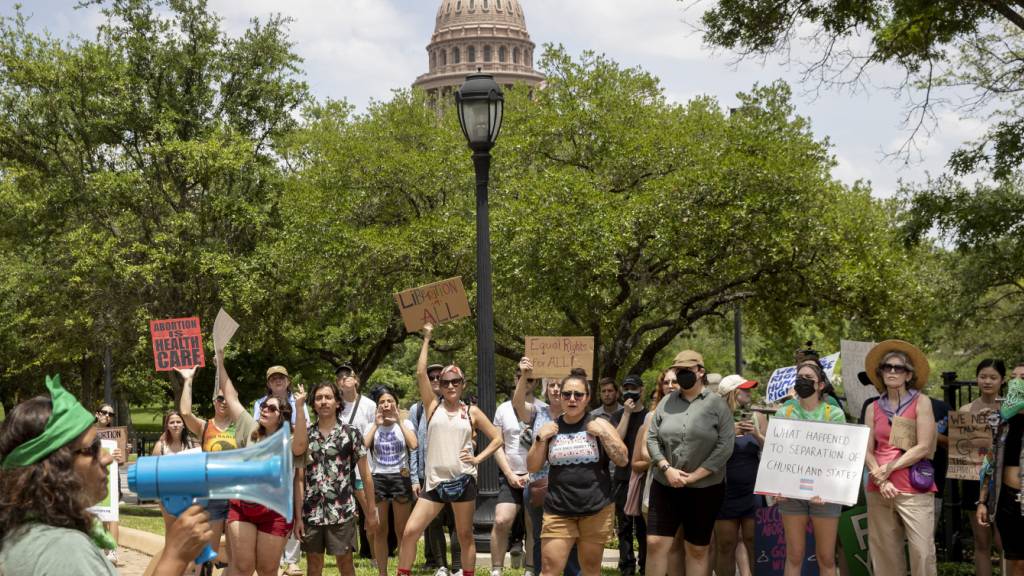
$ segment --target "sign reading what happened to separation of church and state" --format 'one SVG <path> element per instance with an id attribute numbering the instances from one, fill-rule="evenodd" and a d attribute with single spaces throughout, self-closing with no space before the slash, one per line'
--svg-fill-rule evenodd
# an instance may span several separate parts
<path id="1" fill-rule="evenodd" d="M 867 445 L 869 430 L 867 426 L 781 418 L 773 418 L 769 421 L 755 486 L 755 493 L 805 500 L 818 496 L 824 501 L 852 506 L 857 502 Z"/>
<path id="2" fill-rule="evenodd" d="M 397 304 L 407 332 L 416 332 L 429 322 L 435 326 L 453 320 L 471 317 L 467 296 L 460 276 L 393 294 Z"/>
<path id="3" fill-rule="evenodd" d="M 582 368 L 588 373 L 588 379 L 592 379 L 594 356 L 594 337 L 549 337 L 527 336 L 525 340 L 525 355 L 534 363 L 533 373 L 535 377 L 550 377 L 563 378 L 569 375 L 570 371 L 575 368 Z"/>
<path id="4" fill-rule="evenodd" d="M 205 361 L 199 317 L 190 317 L 150 321 L 150 327 L 154 359 L 156 371 L 169 371 L 180 368 L 204 367 Z"/>

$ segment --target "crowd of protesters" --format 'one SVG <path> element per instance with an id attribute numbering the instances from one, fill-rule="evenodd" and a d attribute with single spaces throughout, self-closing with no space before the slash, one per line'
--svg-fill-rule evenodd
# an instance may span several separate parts
<path id="1" fill-rule="evenodd" d="M 478 465 L 493 456 L 500 472 L 491 538 L 490 576 L 502 575 L 508 550 L 527 576 L 597 575 L 611 538 L 618 539 L 620 575 L 755 575 L 755 511 L 769 504 L 778 506 L 786 545 L 785 575 L 801 574 L 809 525 L 820 575 L 838 574 L 837 535 L 842 505 L 815 496 L 799 499 L 755 494 L 754 488 L 769 417 L 846 424 L 845 410 L 816 354 L 798 356 L 795 382 L 787 398 L 771 410 L 752 406 L 757 382 L 738 375 L 712 378 L 699 351 L 683 350 L 659 375 L 647 403 L 641 376 L 592 381 L 577 367 L 560 379 L 535 379 L 532 359 L 523 357 L 516 367 L 514 394 L 489 418 L 465 396 L 466 378 L 457 365 L 428 364 L 433 326 L 426 325 L 415 370 L 419 400 L 404 411 L 394 388 L 378 386 L 363 396 L 358 375 L 346 364 L 310 390 L 311 411 L 303 387 L 293 384 L 285 366 L 266 370 L 266 394 L 246 410 L 217 350 L 212 418 L 193 414 L 193 369 L 178 370 L 184 383 L 179 408 L 168 412 L 151 455 L 169 457 L 192 450 L 236 450 L 268 438 L 283 427 L 291 430 L 294 492 L 293 520 L 262 505 L 238 500 L 207 502 L 175 517 L 165 512 L 166 549 L 155 564 L 157 574 L 180 574 L 197 569 L 191 562 L 205 543 L 219 551 L 223 533 L 229 547 L 227 574 L 296 574 L 303 554 L 309 576 L 323 573 L 325 553 L 334 556 L 341 575 L 354 575 L 353 555 L 358 551 L 373 559 L 379 576 L 412 574 L 420 537 L 425 539 L 423 567 L 436 576 L 474 576 L 476 561 L 473 521 L 478 494 Z M 0 572 L 6 576 L 26 574 L 116 574 L 117 524 L 100 525 L 87 509 L 105 496 L 108 463 L 125 455 L 101 452 L 96 429 L 111 426 L 114 409 L 106 403 L 90 414 L 54 379 L 47 379 L 48 392 L 14 408 L 0 430 Z M 910 343 L 887 339 L 867 354 L 861 380 L 879 393 L 864 405 L 859 422 L 869 428 L 864 478 L 870 562 L 876 576 L 913 574 L 936 575 L 935 527 L 945 476 L 949 406 L 924 394 L 930 370 L 924 354 Z M 988 359 L 976 366 L 978 398 L 959 409 L 990 422 L 994 441 L 978 482 L 964 481 L 966 498 L 977 504 L 971 518 L 976 574 L 991 574 L 993 546 L 1006 562 L 1006 574 L 1024 576 L 1024 502 L 1021 497 L 1024 420 L 1024 363 L 1014 367 L 1009 379 L 1003 361 Z M 894 419 L 910 420 L 917 435 L 909 447 L 893 439 Z M 593 390 L 600 406 L 590 411 Z"/>

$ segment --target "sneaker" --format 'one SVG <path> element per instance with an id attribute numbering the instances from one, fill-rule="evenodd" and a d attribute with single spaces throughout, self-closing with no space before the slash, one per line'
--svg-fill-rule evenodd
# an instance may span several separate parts
<path id="1" fill-rule="evenodd" d="M 300 567 L 296 564 L 293 563 L 288 565 L 284 572 L 284 576 L 302 576 L 304 573 Z"/>
<path id="2" fill-rule="evenodd" d="M 492 567 L 490 574 L 492 576 L 503 576 L 503 568 L 497 567 Z"/>
<path id="3" fill-rule="evenodd" d="M 521 547 L 514 547 L 510 552 L 510 559 L 512 568 L 521 568 L 523 563 L 524 553 Z"/>
<path id="4" fill-rule="evenodd" d="M 435 571 L 434 576 L 451 576 L 451 575 L 447 567 L 442 566 L 438 568 L 436 572 Z"/>

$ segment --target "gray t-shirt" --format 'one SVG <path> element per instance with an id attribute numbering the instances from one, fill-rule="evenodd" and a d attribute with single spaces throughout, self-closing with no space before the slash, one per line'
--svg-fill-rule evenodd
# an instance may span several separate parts
<path id="1" fill-rule="evenodd" d="M 0 548 L 0 572 L 5 576 L 65 576 L 73 574 L 77 576 L 117 576 L 118 572 L 105 557 L 103 553 L 85 533 L 77 530 L 55 527 L 37 523 L 18 530 L 4 539 Z"/>

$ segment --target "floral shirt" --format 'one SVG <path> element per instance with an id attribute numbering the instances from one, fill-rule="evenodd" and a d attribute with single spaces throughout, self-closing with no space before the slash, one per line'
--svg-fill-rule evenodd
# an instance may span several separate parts
<path id="1" fill-rule="evenodd" d="M 315 424 L 308 430 L 308 448 L 306 456 L 305 495 L 302 514 L 305 524 L 317 526 L 338 525 L 356 516 L 356 504 L 353 495 L 353 481 L 358 461 L 367 454 L 359 429 L 339 421 L 326 438 Z"/>

